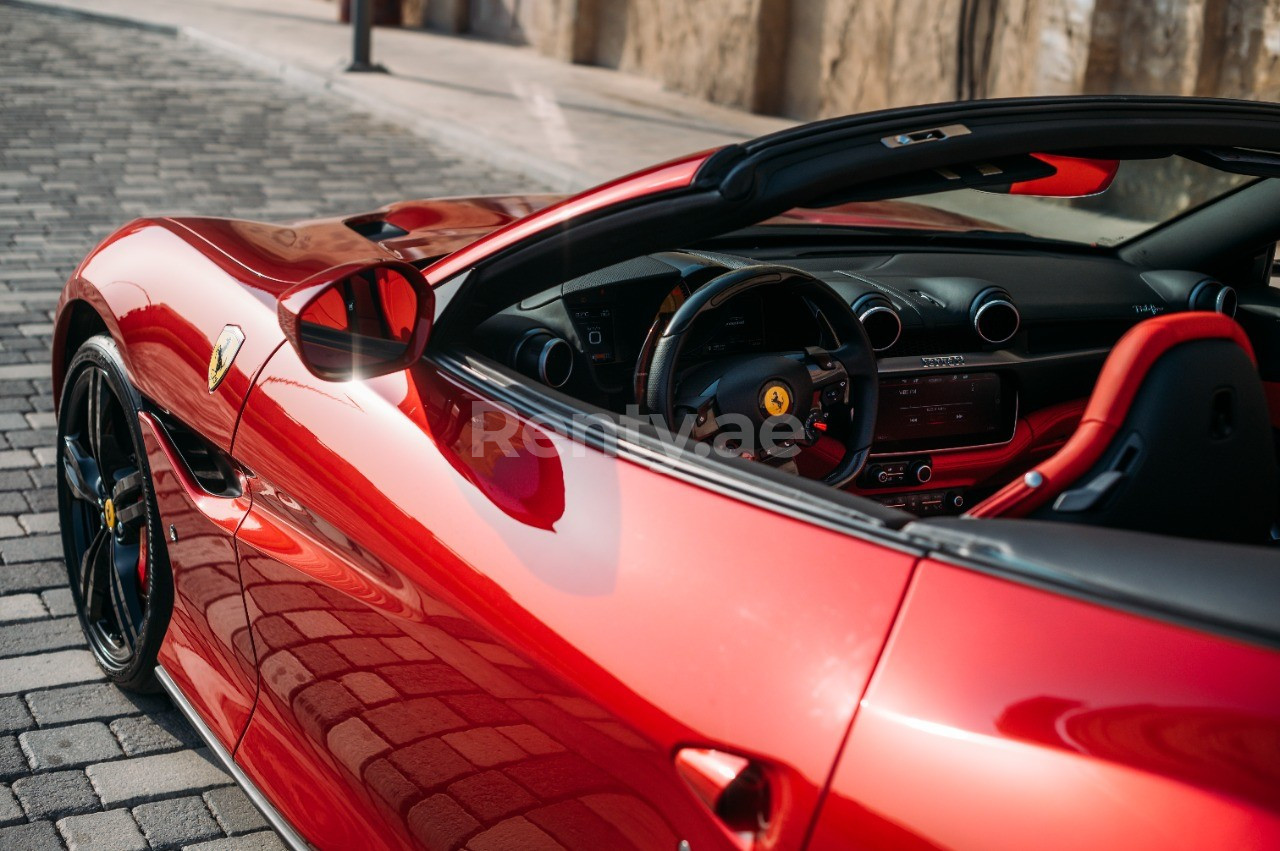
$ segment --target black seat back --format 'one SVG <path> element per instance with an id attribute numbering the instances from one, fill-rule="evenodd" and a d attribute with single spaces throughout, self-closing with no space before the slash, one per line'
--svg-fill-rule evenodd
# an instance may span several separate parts
<path id="1" fill-rule="evenodd" d="M 1252 361 L 1239 345 L 1228 339 L 1198 339 L 1169 348 L 1150 368 L 1113 440 L 1095 465 L 1051 502 L 1032 512 L 1031 517 L 1143 531 L 1199 539 L 1259 544 L 1269 542 L 1280 512 L 1280 497 L 1274 440 L 1263 389 Z"/>

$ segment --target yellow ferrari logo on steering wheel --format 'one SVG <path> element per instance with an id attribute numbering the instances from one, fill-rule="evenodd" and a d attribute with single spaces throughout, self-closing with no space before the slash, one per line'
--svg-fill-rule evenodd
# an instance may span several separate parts
<path id="1" fill-rule="evenodd" d="M 108 498 L 105 502 L 104 507 L 104 521 L 107 528 L 113 530 L 116 522 L 116 513 L 112 499 Z"/>
<path id="2" fill-rule="evenodd" d="M 778 416 L 788 413 L 791 407 L 791 396 L 788 388 L 780 382 L 773 382 L 765 386 L 761 396 L 761 408 L 770 416 Z"/>

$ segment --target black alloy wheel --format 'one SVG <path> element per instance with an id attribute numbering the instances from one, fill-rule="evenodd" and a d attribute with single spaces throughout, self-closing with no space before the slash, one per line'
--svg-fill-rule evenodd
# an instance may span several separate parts
<path id="1" fill-rule="evenodd" d="M 156 657 L 172 608 L 172 583 L 138 420 L 143 401 L 128 380 L 115 342 L 99 335 L 84 342 L 68 368 L 59 410 L 57 484 L 62 537 L 73 598 L 91 651 L 108 677 L 124 689 L 153 692 L 158 686 L 153 677 Z"/>

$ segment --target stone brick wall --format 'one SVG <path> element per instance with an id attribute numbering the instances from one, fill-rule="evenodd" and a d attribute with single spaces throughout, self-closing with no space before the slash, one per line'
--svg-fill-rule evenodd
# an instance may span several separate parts
<path id="1" fill-rule="evenodd" d="M 533 46 L 566 61 L 602 65 L 658 79 L 669 88 L 730 106 L 809 119 L 906 104 L 966 98 L 1079 93 L 1152 93 L 1280 99 L 1280 2 L 1273 0 L 881 0 L 405 0 L 423 11 L 418 20 L 437 28 Z"/>

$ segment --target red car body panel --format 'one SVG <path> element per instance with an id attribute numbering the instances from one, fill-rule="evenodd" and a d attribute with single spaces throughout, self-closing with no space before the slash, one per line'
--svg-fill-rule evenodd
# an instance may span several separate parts
<path id="1" fill-rule="evenodd" d="M 131 380 L 141 393 L 185 423 L 198 424 L 204 437 L 224 451 L 229 449 L 239 413 L 258 368 L 284 339 L 274 314 L 274 296 L 265 283 L 242 267 L 229 269 L 213 261 L 204 243 L 183 227 L 165 220 L 141 220 L 119 230 L 83 262 L 64 290 L 55 324 L 54 347 L 55 399 L 60 393 L 62 376 L 69 356 L 67 340 L 76 305 L 88 305 L 117 342 Z M 208 390 L 208 367 L 215 342 L 227 323 L 240 327 L 246 339 L 216 394 Z M 175 282 L 175 270 L 181 270 L 180 283 Z"/>
<path id="2" fill-rule="evenodd" d="M 390 205 L 376 212 L 347 221 L 352 224 L 368 221 L 382 221 L 407 231 L 405 235 L 381 239 L 381 245 L 407 260 L 419 261 L 440 257 L 458 250 L 499 229 L 564 200 L 564 195 L 513 195 L 415 201 L 408 201 Z"/>
<path id="3" fill-rule="evenodd" d="M 165 220 L 169 226 L 186 232 L 188 238 L 203 243 L 209 256 L 232 275 L 249 277 L 254 283 L 254 289 L 271 297 L 271 306 L 274 311 L 274 298 L 286 289 L 330 268 L 354 261 L 392 259 L 393 255 L 349 228 L 339 219 L 328 219 L 294 225 L 283 225 L 214 218 L 179 218 Z"/>
<path id="4" fill-rule="evenodd" d="M 140 422 L 162 527 L 179 533 L 168 545 L 174 585 L 174 607 L 159 658 L 226 748 L 234 749 L 247 724 L 257 696 L 258 670 L 244 604 L 234 534 L 249 511 L 249 495 L 224 498 L 207 494 L 191 477 L 163 429 L 150 414 L 142 414 Z"/>
<path id="5" fill-rule="evenodd" d="M 866 694 L 827 798 L 812 847 L 1041 849 L 1114 848 L 1184 849 L 1280 847 L 1280 656 L 1270 650 L 927 560 L 918 569 L 880 666 Z"/>
<path id="6" fill-rule="evenodd" d="M 682 838 L 699 848 L 734 848 L 674 770 L 674 751 L 687 745 L 733 750 L 769 765 L 784 813 L 770 847 L 798 848 L 917 557 L 743 504 L 529 427 L 522 454 L 471 456 L 471 419 L 484 410 L 494 431 L 525 425 L 497 408 L 477 409 L 474 395 L 425 366 L 365 383 L 327 384 L 311 377 L 287 347 L 272 358 L 246 408 L 234 454 L 254 471 L 252 509 L 239 534 L 245 590 L 262 674 L 262 697 L 236 759 L 305 835 L 344 846 L 407 848 L 414 839 L 432 848 L 433 826 L 446 814 L 479 814 L 470 796 L 495 797 L 488 821 L 456 815 L 462 835 L 540 830 L 570 848 L 671 848 Z M 378 441 L 368 440 L 369 421 L 381 423 Z M 534 847 L 509 837 L 493 847 Z M 369 818 L 381 825 L 369 840 Z"/>

